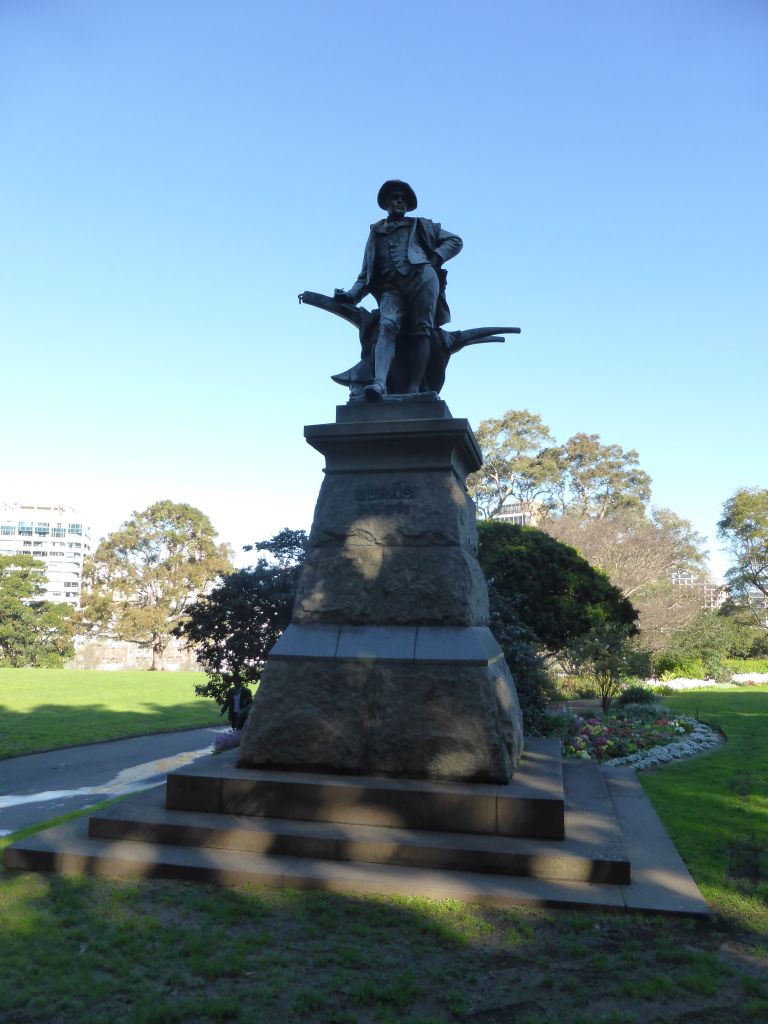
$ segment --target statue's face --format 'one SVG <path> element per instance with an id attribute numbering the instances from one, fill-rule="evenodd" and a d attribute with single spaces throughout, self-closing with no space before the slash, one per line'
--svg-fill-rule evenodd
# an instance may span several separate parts
<path id="1" fill-rule="evenodd" d="M 407 199 L 404 191 L 398 188 L 394 188 L 386 194 L 384 201 L 389 218 L 398 219 L 403 217 L 407 210 Z"/>

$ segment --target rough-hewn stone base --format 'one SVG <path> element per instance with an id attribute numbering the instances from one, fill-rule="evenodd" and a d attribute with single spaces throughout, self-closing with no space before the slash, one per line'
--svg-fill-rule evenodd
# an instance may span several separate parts
<path id="1" fill-rule="evenodd" d="M 386 630 L 310 629 L 291 626 L 281 649 L 304 650 L 305 654 L 281 654 L 279 644 L 265 669 L 243 739 L 239 763 L 245 766 L 465 781 L 508 782 L 522 749 L 521 717 L 514 685 L 501 652 L 487 629 L 428 629 L 420 644 L 417 629 Z M 378 656 L 386 643 L 394 657 Z M 336 656 L 339 648 L 348 652 L 348 657 Z"/>
<path id="2" fill-rule="evenodd" d="M 386 609 L 386 624 L 409 624 L 419 621 L 419 613 L 428 624 L 461 625 L 486 621 L 488 613 L 487 588 L 474 552 L 457 546 L 391 546 L 351 543 L 342 549 L 317 547 L 311 551 L 304 569 L 294 609 L 294 621 L 301 624 L 323 623 L 378 624 Z"/>

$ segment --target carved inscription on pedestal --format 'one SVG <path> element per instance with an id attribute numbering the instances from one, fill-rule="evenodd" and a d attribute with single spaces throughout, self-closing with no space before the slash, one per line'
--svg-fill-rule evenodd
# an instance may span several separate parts
<path id="1" fill-rule="evenodd" d="M 412 484 L 395 482 L 385 485 L 369 485 L 356 487 L 354 493 L 358 517 L 389 515 L 405 515 L 409 514 L 418 495 L 418 487 Z"/>

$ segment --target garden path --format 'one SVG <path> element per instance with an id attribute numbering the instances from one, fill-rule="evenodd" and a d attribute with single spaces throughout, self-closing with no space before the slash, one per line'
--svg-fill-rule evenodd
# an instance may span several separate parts
<path id="1" fill-rule="evenodd" d="M 209 727 L 92 744 L 0 760 L 0 837 L 60 815 L 88 807 L 107 799 L 163 784 L 167 773 L 210 753 L 216 736 L 225 731 L 224 727 Z"/>

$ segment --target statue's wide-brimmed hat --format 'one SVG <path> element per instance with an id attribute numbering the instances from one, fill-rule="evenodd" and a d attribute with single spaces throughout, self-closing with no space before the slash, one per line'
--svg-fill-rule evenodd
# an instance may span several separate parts
<path id="1" fill-rule="evenodd" d="M 407 206 L 407 211 L 410 212 L 417 208 L 417 198 L 415 193 L 409 184 L 399 179 L 393 179 L 385 182 L 378 191 L 377 202 L 381 209 L 386 209 L 385 201 L 388 194 L 393 188 L 398 188 L 405 194 Z"/>

